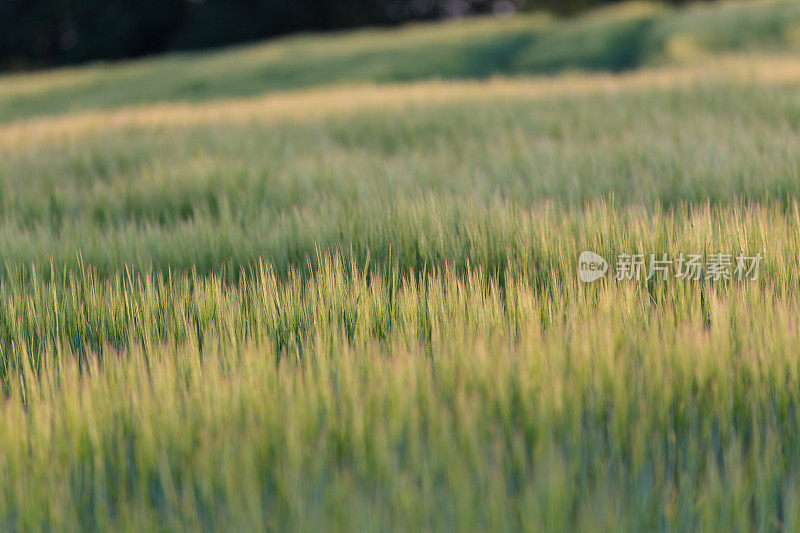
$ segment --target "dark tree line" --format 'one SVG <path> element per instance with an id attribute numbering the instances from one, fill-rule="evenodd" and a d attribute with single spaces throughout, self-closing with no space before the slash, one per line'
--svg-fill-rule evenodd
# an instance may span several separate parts
<path id="1" fill-rule="evenodd" d="M 610 0 L 0 0 L 0 70 L 70 64 L 97 59 L 115 59 L 140 56 L 170 50 L 199 49 L 253 40 L 298 31 L 314 31 L 348 28 L 365 25 L 389 25 L 411 20 L 423 20 L 490 12 L 505 12 L 534 7 L 567 13 Z"/>

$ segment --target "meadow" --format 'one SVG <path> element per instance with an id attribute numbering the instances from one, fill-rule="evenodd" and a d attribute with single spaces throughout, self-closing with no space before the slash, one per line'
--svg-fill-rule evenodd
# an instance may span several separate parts
<path id="1" fill-rule="evenodd" d="M 537 15 L 285 39 L 231 50 L 0 77 L 0 530 L 617 530 L 799 530 L 800 526 L 800 292 L 800 59 L 800 13 L 795 2 L 717 3 L 675 10 L 654 4 L 628 4 L 564 21 Z M 756 280 L 616 280 L 613 275 L 588 285 L 578 280 L 578 255 L 587 249 L 612 260 L 621 254 L 759 254 L 764 257 Z"/>

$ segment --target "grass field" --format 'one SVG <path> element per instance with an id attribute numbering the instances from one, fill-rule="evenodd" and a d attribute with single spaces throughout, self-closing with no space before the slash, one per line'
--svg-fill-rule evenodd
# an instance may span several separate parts
<path id="1" fill-rule="evenodd" d="M 800 10 L 794 2 L 751 2 L 670 9 L 652 4 L 629 4 L 566 22 L 537 16 L 288 39 L 244 48 L 0 78 L 0 531 L 16 530 L 566 530 L 800 530 L 800 205 Z M 758 280 L 578 280 L 578 255 L 590 249 L 610 260 L 622 253 L 763 255 Z"/>

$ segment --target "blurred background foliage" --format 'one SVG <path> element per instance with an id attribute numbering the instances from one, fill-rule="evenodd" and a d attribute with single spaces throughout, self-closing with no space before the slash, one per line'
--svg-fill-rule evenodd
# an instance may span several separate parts
<path id="1" fill-rule="evenodd" d="M 108 60 L 135 57 L 166 51 L 201 49 L 250 41 L 298 31 L 323 31 L 373 25 L 394 25 L 413 20 L 431 20 L 492 13 L 502 15 L 524 10 L 541 10 L 564 14 L 571 14 L 596 5 L 612 3 L 608 0 L 207 0 L 0 0 L 0 70 L 16 70 L 79 63 L 92 60 Z"/>

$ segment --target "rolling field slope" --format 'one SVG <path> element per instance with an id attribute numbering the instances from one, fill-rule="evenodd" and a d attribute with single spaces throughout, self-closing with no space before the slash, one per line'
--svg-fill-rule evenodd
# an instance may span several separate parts
<path id="1" fill-rule="evenodd" d="M 324 36 L 302 36 L 242 49 L 0 77 L 0 529 L 403 530 L 797 530 L 800 526 L 800 269 L 800 12 L 794 2 L 753 2 L 670 9 L 652 4 L 631 4 L 563 22 L 538 16 Z M 731 277 L 617 279 L 619 255 L 722 254 L 731 258 Z M 591 249 L 612 263 L 608 276 L 588 285 L 578 279 L 578 256 Z M 738 255 L 763 258 L 754 279 L 737 279 L 734 269 Z"/>
<path id="2" fill-rule="evenodd" d="M 621 71 L 662 64 L 693 62 L 719 54 L 758 52 L 798 52 L 800 48 L 800 4 L 792 0 L 743 1 L 695 5 L 678 11 L 656 3 L 631 2 L 591 12 L 575 20 L 564 21 L 541 15 L 522 15 L 512 18 L 466 20 L 437 26 L 413 25 L 395 29 L 291 37 L 261 44 L 208 53 L 176 54 L 153 59 L 0 77 L 0 121 L 79 110 L 104 109 L 157 102 L 203 101 L 334 84 L 405 82 L 429 79 L 475 79 L 557 73 L 567 71 Z"/>

